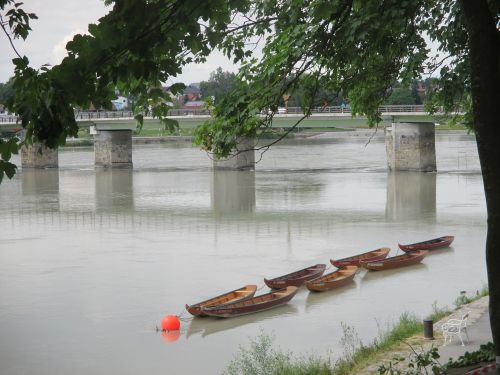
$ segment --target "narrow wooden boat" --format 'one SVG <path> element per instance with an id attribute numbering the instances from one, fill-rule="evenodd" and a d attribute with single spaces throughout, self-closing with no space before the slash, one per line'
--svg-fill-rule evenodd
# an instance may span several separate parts
<path id="1" fill-rule="evenodd" d="M 426 255 L 427 255 L 428 251 L 424 250 L 415 250 L 417 251 L 407 253 L 397 256 L 391 257 L 384 259 L 376 261 L 360 261 L 361 266 L 370 270 L 384 270 L 407 266 L 419 263 L 423 260 Z"/>
<path id="2" fill-rule="evenodd" d="M 358 268 L 357 266 L 346 266 L 323 276 L 307 282 L 305 284 L 308 289 L 312 291 L 324 291 L 340 287 L 345 285 L 352 281 L 355 275 Z"/>
<path id="3" fill-rule="evenodd" d="M 390 248 L 386 247 L 383 247 L 378 249 L 367 252 L 349 257 L 344 258 L 336 260 L 332 258 L 330 261 L 333 266 L 340 268 L 346 266 L 360 266 L 360 261 L 377 261 L 383 259 L 385 259 L 390 251 Z"/>
<path id="4" fill-rule="evenodd" d="M 441 237 L 421 242 L 404 245 L 398 244 L 399 248 L 405 252 L 419 250 L 428 250 L 440 248 L 447 247 L 453 242 L 455 236 L 443 236 Z"/>
<path id="5" fill-rule="evenodd" d="M 295 286 L 287 286 L 286 288 L 270 292 L 244 301 L 231 303 L 223 305 L 211 307 L 203 307 L 202 310 L 205 315 L 226 318 L 233 317 L 267 310 L 285 304 L 292 299 L 299 289 Z"/>
<path id="6" fill-rule="evenodd" d="M 311 280 L 320 276 L 325 272 L 326 266 L 325 264 L 316 264 L 316 265 L 305 268 L 301 270 L 290 273 L 276 278 L 270 279 L 263 279 L 267 286 L 273 289 L 278 289 L 283 288 L 289 286 L 300 286 L 307 281 Z"/>
<path id="7" fill-rule="evenodd" d="M 185 304 L 186 310 L 194 316 L 205 316 L 202 309 L 204 307 L 208 307 L 221 305 L 233 302 L 238 302 L 243 301 L 249 299 L 253 297 L 257 289 L 256 285 L 251 284 L 243 287 L 223 294 L 201 302 L 191 305 Z"/>

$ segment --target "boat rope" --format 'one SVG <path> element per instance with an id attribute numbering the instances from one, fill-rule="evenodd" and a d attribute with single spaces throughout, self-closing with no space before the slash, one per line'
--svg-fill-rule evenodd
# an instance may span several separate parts
<path id="1" fill-rule="evenodd" d="M 184 317 L 184 316 L 186 312 L 184 311 L 180 312 L 182 313 L 176 315 L 179 320 L 184 322 L 188 322 L 192 320 L 194 318 L 192 317 Z"/>
<path id="2" fill-rule="evenodd" d="M 265 286 L 266 288 L 266 284 L 265 284 L 261 285 L 261 286 L 257 288 L 257 291 L 259 291 L 263 289 Z"/>

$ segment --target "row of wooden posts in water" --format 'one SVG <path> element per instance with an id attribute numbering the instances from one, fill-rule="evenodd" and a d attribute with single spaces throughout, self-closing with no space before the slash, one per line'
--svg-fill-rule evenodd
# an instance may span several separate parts
<path id="1" fill-rule="evenodd" d="M 223 294 L 213 298 L 191 305 L 186 305 L 187 311 L 196 317 L 212 316 L 225 318 L 243 315 L 270 309 L 285 304 L 293 298 L 301 285 L 305 285 L 310 291 L 319 292 L 338 288 L 347 284 L 353 280 L 357 271 L 360 267 L 377 271 L 391 269 L 420 263 L 430 250 L 449 246 L 454 240 L 454 236 L 444 236 L 430 240 L 406 245 L 398 244 L 399 248 L 404 251 L 404 254 L 391 257 L 387 257 L 390 249 L 385 247 L 345 258 L 329 261 L 338 269 L 323 276 L 326 269 L 326 264 L 317 264 L 285 275 L 270 279 L 264 279 L 265 284 L 272 289 L 269 293 L 256 296 L 257 286 L 252 284 Z"/>

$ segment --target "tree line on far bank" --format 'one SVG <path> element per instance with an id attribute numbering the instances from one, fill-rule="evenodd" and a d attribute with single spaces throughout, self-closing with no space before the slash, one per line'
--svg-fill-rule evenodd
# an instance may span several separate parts
<path id="1" fill-rule="evenodd" d="M 387 91 L 384 104 L 389 105 L 421 105 L 425 103 L 429 95 L 437 86 L 436 79 L 432 78 L 427 78 L 422 80 L 413 80 L 409 83 L 400 81 L 394 82 L 391 88 Z M 200 82 L 199 86 L 204 99 L 210 98 L 217 105 L 223 97 L 235 89 L 238 85 L 237 76 L 235 73 L 223 71 L 220 66 L 216 71 L 212 72 L 208 80 Z M 314 106 L 339 106 L 348 104 L 348 100 L 343 95 L 343 93 L 324 87 L 320 85 L 314 101 Z M 284 107 L 286 98 L 288 107 L 301 107 L 303 103 L 303 90 L 299 88 L 291 93 L 289 93 L 287 97 L 281 98 L 279 105 Z"/>

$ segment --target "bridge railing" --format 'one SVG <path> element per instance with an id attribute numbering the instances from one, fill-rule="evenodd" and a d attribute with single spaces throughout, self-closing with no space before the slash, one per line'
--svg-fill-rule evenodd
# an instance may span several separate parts
<path id="1" fill-rule="evenodd" d="M 75 119 L 85 120 L 88 119 L 99 119 L 126 118 L 130 118 L 134 117 L 133 111 L 94 111 L 88 112 L 84 111 L 75 112 Z"/>
<path id="2" fill-rule="evenodd" d="M 0 123 L 15 123 L 17 121 L 17 117 L 16 116 L 12 116 L 10 115 L 6 116 L 2 115 L 1 117 L 0 115 Z"/>
<path id="3" fill-rule="evenodd" d="M 79 111 L 75 113 L 75 119 L 80 120 L 104 119 L 123 118 L 133 118 L 134 116 L 133 111 Z M 388 105 L 379 107 L 381 113 L 424 112 L 424 105 Z M 351 113 L 351 109 L 346 106 L 328 106 L 324 107 L 317 107 L 311 110 L 313 114 L 347 114 Z M 210 111 L 206 109 L 172 109 L 168 112 L 170 116 L 203 116 L 210 115 Z M 303 112 L 301 107 L 289 107 L 287 108 L 279 108 L 276 114 L 278 115 L 285 114 L 292 114 L 301 115 Z M 17 120 L 17 116 L 0 116 L 0 123 L 15 123 Z"/>
<path id="4" fill-rule="evenodd" d="M 388 106 L 383 106 L 379 107 L 380 112 L 383 113 L 404 112 L 424 112 L 424 106 L 422 105 L 386 105 Z"/>
<path id="5" fill-rule="evenodd" d="M 77 119 L 90 119 L 125 118 L 129 118 L 134 116 L 132 111 L 96 111 L 94 112 L 79 112 L 75 115 Z M 388 105 L 379 107 L 381 113 L 415 112 L 424 112 L 424 105 Z M 194 116 L 211 115 L 210 111 L 206 109 L 172 109 L 168 112 L 170 116 Z M 325 107 L 317 107 L 312 109 L 312 114 L 331 113 L 336 114 L 351 113 L 351 109 L 347 106 L 327 106 Z M 303 114 L 302 107 L 289 107 L 287 108 L 279 108 L 276 114 L 296 114 L 298 115 Z"/>

